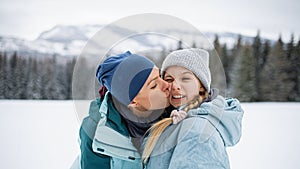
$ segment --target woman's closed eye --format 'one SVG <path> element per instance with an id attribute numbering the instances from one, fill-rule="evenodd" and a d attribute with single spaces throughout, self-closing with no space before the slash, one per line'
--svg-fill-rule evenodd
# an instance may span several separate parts
<path id="1" fill-rule="evenodd" d="M 157 86 L 156 82 L 155 84 L 150 87 L 150 89 L 155 89 Z"/>

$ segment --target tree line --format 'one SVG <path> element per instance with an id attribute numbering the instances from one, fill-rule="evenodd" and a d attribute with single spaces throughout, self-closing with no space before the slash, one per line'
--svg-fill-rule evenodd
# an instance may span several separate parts
<path id="1" fill-rule="evenodd" d="M 214 41 L 214 46 L 221 59 L 225 71 L 228 95 L 239 98 L 241 101 L 248 102 L 271 101 L 300 101 L 300 40 L 297 42 L 294 41 L 294 37 L 292 34 L 288 43 L 283 42 L 280 35 L 278 39 L 273 45 L 269 40 L 262 40 L 258 32 L 252 43 L 246 42 L 242 43 L 242 39 L 240 35 L 232 49 L 227 49 L 226 44 L 222 45 L 220 44 L 217 35 Z"/>
<path id="2" fill-rule="evenodd" d="M 220 57 L 224 69 L 226 80 L 226 96 L 235 97 L 244 102 L 271 101 L 300 101 L 300 40 L 296 43 L 292 34 L 289 43 L 284 43 L 280 36 L 275 43 L 268 40 L 263 40 L 258 33 L 252 42 L 243 41 L 242 36 L 239 36 L 233 48 L 228 48 L 226 44 L 220 44 L 218 35 L 216 35 L 213 43 L 214 49 Z M 0 53 L 0 99 L 60 99 L 58 100 L 72 99 L 72 77 L 76 59 L 72 57 L 67 58 L 63 61 L 58 61 L 61 56 L 42 57 L 32 56 L 34 57 L 21 56 L 16 52 L 9 54 L 5 52 Z M 172 50 L 165 50 L 161 52 L 159 62 Z M 85 93 L 82 93 L 83 98 L 75 98 L 78 99 L 85 99 Z M 182 48 L 180 41 L 177 49 Z M 198 47 L 194 43 L 192 47 Z M 161 63 L 156 64 L 161 66 Z"/>
<path id="3" fill-rule="evenodd" d="M 16 51 L 11 55 L 5 53 L 0 53 L 0 99 L 45 99 L 50 100 L 54 99 L 63 100 L 68 99 L 72 99 L 72 78 L 73 70 L 75 63 L 75 58 L 68 59 L 63 62 L 57 62 L 58 56 L 55 55 L 50 57 L 27 57 L 19 56 Z"/>

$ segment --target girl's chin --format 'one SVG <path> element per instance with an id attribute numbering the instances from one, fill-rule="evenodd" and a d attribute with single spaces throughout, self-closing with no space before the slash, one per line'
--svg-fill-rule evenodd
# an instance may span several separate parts
<path id="1" fill-rule="evenodd" d="M 171 103 L 173 107 L 178 108 L 182 105 L 186 103 Z"/>

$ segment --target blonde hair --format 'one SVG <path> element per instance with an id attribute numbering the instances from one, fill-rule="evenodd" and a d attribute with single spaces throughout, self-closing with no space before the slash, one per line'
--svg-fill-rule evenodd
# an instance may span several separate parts
<path id="1" fill-rule="evenodd" d="M 149 128 L 146 133 L 150 132 L 149 136 L 147 141 L 142 155 L 142 159 L 144 164 L 147 163 L 148 160 L 158 140 L 160 136 L 167 127 L 172 124 L 173 121 L 171 117 L 167 118 L 165 118 L 156 123 Z M 185 112 L 189 111 L 189 110 L 199 106 L 204 100 L 204 99 L 208 97 L 208 92 L 200 92 L 198 96 L 194 99 L 186 104 L 181 110 L 185 111 Z"/>

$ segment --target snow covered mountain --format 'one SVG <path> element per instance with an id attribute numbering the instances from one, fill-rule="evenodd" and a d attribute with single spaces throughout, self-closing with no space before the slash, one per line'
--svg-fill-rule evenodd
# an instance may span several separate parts
<path id="1" fill-rule="evenodd" d="M 17 52 L 21 55 L 29 56 L 50 55 L 73 56 L 78 56 L 89 39 L 99 31 L 105 25 L 83 25 L 79 26 L 65 25 L 57 25 L 51 29 L 43 32 L 40 35 L 36 40 L 30 41 L 14 37 L 4 36 L 0 37 L 0 52 L 4 52 L 4 51 L 8 53 Z M 160 50 L 168 50 L 176 48 L 178 44 L 178 40 L 167 38 L 162 39 L 162 37 L 153 36 L 147 35 L 142 36 L 138 36 L 134 38 L 127 39 L 126 42 L 128 44 L 133 48 L 141 50 L 145 50 L 149 49 L 149 47 Z M 224 32 L 226 33 L 206 32 L 202 32 L 210 42 L 212 45 L 215 38 L 215 35 L 218 34 L 220 43 L 222 44 L 226 43 L 228 48 L 231 48 L 236 42 L 239 34 Z M 201 41 L 198 40 L 196 35 L 192 32 L 181 32 L 178 30 L 164 30 L 168 32 L 172 31 L 179 35 L 183 35 L 189 37 L 190 41 L 189 44 L 195 43 L 201 46 Z M 109 31 L 115 36 L 119 36 L 122 37 L 126 32 L 130 31 L 123 28 L 117 27 L 111 27 Z M 253 38 L 254 37 L 242 36 L 243 41 L 252 42 Z M 121 48 L 117 50 L 127 50 Z"/>

